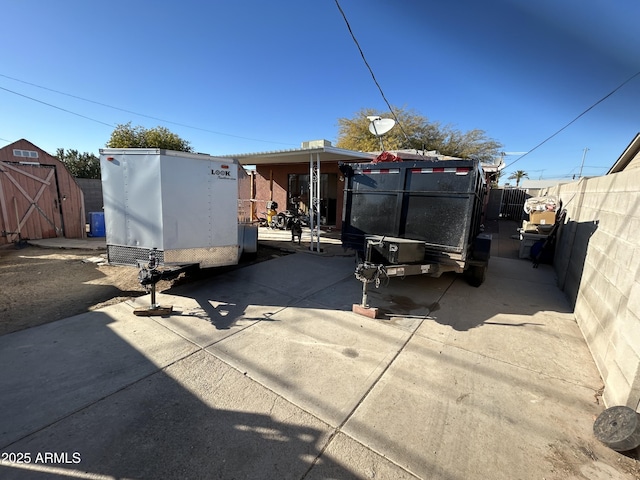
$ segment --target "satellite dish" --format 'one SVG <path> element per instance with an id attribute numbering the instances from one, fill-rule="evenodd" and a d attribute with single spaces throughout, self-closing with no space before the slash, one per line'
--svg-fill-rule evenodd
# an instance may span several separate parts
<path id="1" fill-rule="evenodd" d="M 375 117 L 374 119 L 370 119 L 371 121 L 369 126 L 369 130 L 373 135 L 378 136 L 383 135 L 392 129 L 395 125 L 395 120 L 386 118 Z"/>

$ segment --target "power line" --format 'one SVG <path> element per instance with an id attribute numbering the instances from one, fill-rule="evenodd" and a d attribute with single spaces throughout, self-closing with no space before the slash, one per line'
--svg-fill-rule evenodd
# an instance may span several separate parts
<path id="1" fill-rule="evenodd" d="M 335 0 L 336 5 L 342 16 L 345 22 L 349 32 L 364 62 L 370 73 L 372 78 L 380 93 L 382 97 L 401 130 L 404 136 L 408 144 L 409 142 L 409 138 L 398 118 L 392 108 L 376 78 L 374 73 L 367 60 L 354 34 L 346 16 L 340 5 L 338 0 Z"/>
<path id="2" fill-rule="evenodd" d="M 8 92 L 28 99 L 62 111 L 81 117 L 94 122 L 114 128 L 116 127 L 111 124 L 83 115 L 57 106 L 34 98 L 14 91 L 0 86 L 0 89 Z"/>
<path id="3" fill-rule="evenodd" d="M 289 143 L 265 140 L 246 137 L 211 130 L 164 119 L 129 110 L 100 102 L 75 95 L 50 88 L 13 77 L 0 73 L 0 77 L 2 77 L 28 85 L 79 100 L 119 111 L 165 123 L 214 134 L 246 140 L 285 145 L 293 145 Z M 84 116 L 79 114 L 75 113 L 47 103 L 7 89 L 0 87 L 2 89 L 24 97 L 67 112 L 75 115 Z M 101 123 L 105 123 L 86 117 L 85 118 Z M 114 127 L 113 125 L 107 124 L 106 125 Z"/>
<path id="4" fill-rule="evenodd" d="M 522 155 L 512 162 L 504 167 L 507 168 L 511 166 L 527 155 L 535 150 L 556 136 L 598 105 L 611 96 L 628 83 L 636 77 L 640 75 L 640 70 L 619 85 L 610 92 L 581 113 L 568 123 L 550 136 L 538 144 L 526 153 Z"/>

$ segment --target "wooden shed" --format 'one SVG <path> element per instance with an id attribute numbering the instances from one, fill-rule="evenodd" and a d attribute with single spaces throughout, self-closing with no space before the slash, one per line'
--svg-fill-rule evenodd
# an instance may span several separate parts
<path id="1" fill-rule="evenodd" d="M 0 149 L 0 245 L 23 240 L 61 237 L 70 238 L 85 238 L 86 230 L 83 193 L 74 177 L 70 174 L 65 165 L 56 158 L 26 140 L 21 139 Z"/>

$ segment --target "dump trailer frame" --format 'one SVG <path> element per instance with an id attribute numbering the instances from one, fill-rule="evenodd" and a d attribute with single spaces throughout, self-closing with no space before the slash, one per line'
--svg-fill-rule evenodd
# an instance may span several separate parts
<path id="1" fill-rule="evenodd" d="M 362 309 L 367 307 L 367 285 L 373 283 L 379 286 L 384 278 L 419 274 L 437 277 L 446 272 L 464 273 L 472 286 L 483 284 L 490 254 L 491 236 L 483 233 L 482 222 L 486 191 L 486 181 L 479 161 L 459 159 L 371 163 L 363 164 L 341 164 L 340 168 L 345 178 L 345 188 L 342 223 L 342 246 L 356 251 L 358 260 L 355 275 L 363 284 Z"/>

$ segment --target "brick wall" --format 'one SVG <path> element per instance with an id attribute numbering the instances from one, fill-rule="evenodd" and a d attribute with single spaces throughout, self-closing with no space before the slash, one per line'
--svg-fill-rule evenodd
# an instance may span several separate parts
<path id="1" fill-rule="evenodd" d="M 266 209 L 266 202 L 271 199 L 278 203 L 278 211 L 285 210 L 291 206 L 287 204 L 288 174 L 309 174 L 309 163 L 305 164 L 267 165 L 257 165 L 256 170 L 255 188 L 256 210 L 260 217 Z M 344 194 L 344 181 L 339 179 L 343 178 L 339 170 L 337 162 L 325 162 L 321 164 L 321 174 L 336 174 L 336 185 L 329 186 L 336 197 L 336 229 L 341 228 L 342 221 L 341 219 Z M 325 197 L 328 192 L 321 192 L 321 196 Z M 273 180 L 271 188 L 271 179 Z"/>
<path id="2" fill-rule="evenodd" d="M 555 264 L 560 288 L 564 290 L 574 307 L 574 314 L 605 383 L 604 400 L 606 406 L 625 405 L 637 410 L 640 406 L 640 169 L 629 169 L 619 173 L 562 185 L 549 189 L 548 194 L 559 196 L 567 213 L 565 224 L 561 230 L 556 250 Z"/>

